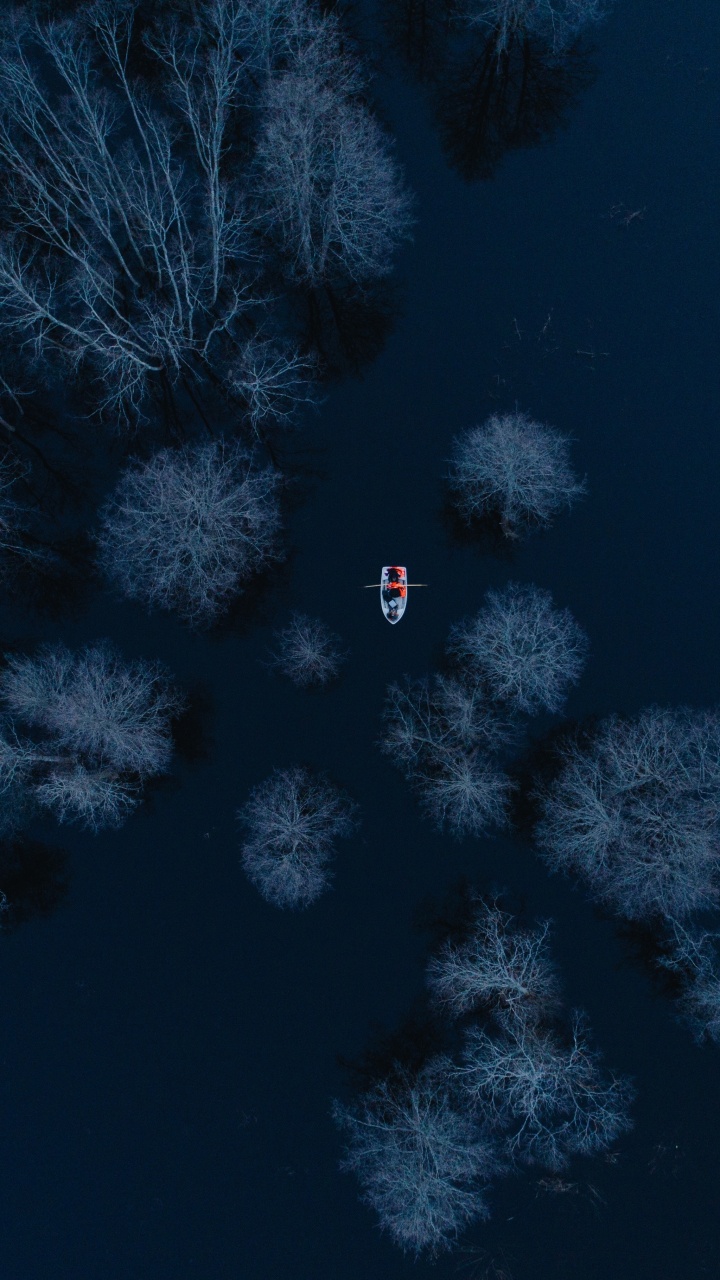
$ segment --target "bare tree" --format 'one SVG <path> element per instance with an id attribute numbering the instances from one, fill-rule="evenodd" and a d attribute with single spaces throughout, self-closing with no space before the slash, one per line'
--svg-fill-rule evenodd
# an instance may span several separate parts
<path id="1" fill-rule="evenodd" d="M 469 936 L 459 944 L 449 938 L 428 964 L 427 982 L 434 1000 L 456 1018 L 480 1006 L 503 1013 L 505 1017 L 517 1017 L 527 1025 L 554 1010 L 558 1002 L 558 982 L 556 968 L 547 953 L 548 921 L 544 921 L 533 931 L 517 929 L 511 914 L 502 910 L 496 901 L 480 903 Z"/>
<path id="2" fill-rule="evenodd" d="M 569 741 L 562 753 L 562 767 L 556 780 L 541 793 L 542 815 L 536 834 L 544 860 L 554 870 L 577 872 L 586 882 L 594 895 L 628 918 L 643 919 L 662 916 L 681 921 L 699 909 L 716 904 L 720 874 L 720 717 L 714 712 L 649 708 L 633 719 L 612 717 L 603 722 L 587 748 Z"/>
<path id="3" fill-rule="evenodd" d="M 329 885 L 331 878 L 329 864 L 333 856 L 335 838 L 350 836 L 355 828 L 356 807 L 345 794 L 321 777 L 313 777 L 306 769 L 295 768 L 276 772 L 252 791 L 249 799 L 237 815 L 248 834 L 242 847 L 242 864 L 247 875 L 267 901 L 281 908 L 304 908 L 314 902 Z"/>
<path id="4" fill-rule="evenodd" d="M 289 626 L 274 633 L 278 650 L 273 655 L 270 663 L 300 687 L 322 686 L 337 677 L 339 670 L 347 655 L 342 651 L 339 638 L 320 619 L 313 619 L 301 613 L 294 613 Z"/>
<path id="5" fill-rule="evenodd" d="M 293 418 L 300 403 L 317 404 L 318 399 L 312 380 L 317 371 L 317 362 L 287 341 L 257 335 L 243 344 L 226 378 L 232 390 L 241 396 L 247 407 L 247 415 L 257 435 L 261 426 L 269 422 L 286 424 Z"/>
<path id="6" fill-rule="evenodd" d="M 555 429 L 535 422 L 527 414 L 492 415 L 486 422 L 463 433 L 454 442 L 449 478 L 451 494 L 460 514 L 467 522 L 490 515 L 499 515 L 505 536 L 516 538 L 533 525 L 547 526 L 563 507 L 568 507 L 585 493 L 585 484 L 577 479 L 570 464 L 568 439 Z"/>
<path id="7" fill-rule="evenodd" d="M 142 35 L 156 72 L 151 85 L 130 74 L 141 44 L 136 22 L 137 0 L 97 0 L 67 19 L 44 22 L 24 13 L 7 15 L 0 30 L 0 163 L 10 230 L 0 250 L 0 295 L 3 325 L 48 360 L 58 354 L 72 371 L 88 365 L 101 387 L 100 408 L 134 425 L 151 389 L 165 397 L 179 382 L 190 395 L 206 377 L 241 394 L 254 423 L 279 407 L 284 418 L 295 401 L 305 400 L 313 366 L 289 345 L 281 342 L 275 354 L 259 340 L 248 348 L 248 337 L 264 320 L 272 298 L 262 280 L 264 270 L 255 214 L 250 211 L 240 160 L 249 140 L 241 136 L 273 65 L 268 60 L 268 39 L 275 42 L 276 60 L 311 39 L 320 20 L 303 0 L 254 4 L 247 0 L 210 0 Z"/>
<path id="8" fill-rule="evenodd" d="M 350 1134 L 343 1168 L 356 1174 L 364 1191 L 363 1200 L 377 1212 L 381 1226 L 404 1251 L 418 1254 L 427 1249 L 432 1254 L 451 1247 L 462 1227 L 489 1215 L 483 1197 L 486 1184 L 499 1167 L 498 1153 L 472 1117 L 457 1106 L 448 1087 L 449 1063 L 437 1058 L 414 1076 L 398 1068 L 392 1077 L 380 1081 L 350 1109 L 336 1103 L 333 1112 L 336 1123 Z"/>
<path id="9" fill-rule="evenodd" d="M 466 686 L 455 680 L 439 677 L 432 683 L 427 679 L 389 686 L 385 712 L 385 727 L 380 747 L 404 773 L 419 796 L 423 808 L 440 829 L 447 827 L 454 835 L 482 834 L 490 825 L 504 823 L 512 784 L 488 753 L 510 740 L 512 730 L 507 720 L 490 705 L 480 689 Z"/>
<path id="10" fill-rule="evenodd" d="M 327 14 L 313 36 L 294 50 L 284 69 L 269 79 L 264 94 L 256 157 L 256 186 L 259 221 L 279 246 L 292 277 L 313 286 L 350 280 L 360 285 L 389 273 L 394 246 L 409 233 L 409 200 L 390 152 L 390 144 L 361 99 L 361 82 L 355 67 L 343 51 L 335 18 Z"/>
<path id="11" fill-rule="evenodd" d="M 554 55 L 561 55 L 583 32 L 585 28 L 603 17 L 606 7 L 602 0 L 459 0 L 460 12 L 468 23 L 486 29 L 498 55 L 506 52 L 516 37 L 533 37 L 542 43 Z"/>
<path id="12" fill-rule="evenodd" d="M 629 1128 L 628 1107 L 633 1092 L 628 1081 L 621 1077 L 605 1075 L 600 1069 L 598 1053 L 589 1047 L 583 1019 L 575 1015 L 568 1044 L 562 1043 L 554 1033 L 532 1021 L 515 1017 L 504 1019 L 505 1029 L 502 1035 L 494 1035 L 474 1026 L 466 1032 L 465 1049 L 455 1075 L 458 1087 L 466 1093 L 468 1100 L 506 1134 L 506 1149 L 510 1159 L 530 1163 L 539 1163 L 554 1169 L 563 1168 L 571 1154 L 592 1154 L 609 1146 L 618 1135 Z"/>
<path id="13" fill-rule="evenodd" d="M 241 589 L 243 582 L 277 557 L 280 516 L 277 498 L 280 480 L 274 469 L 257 467 L 252 455 L 237 444 L 216 443 L 160 451 L 147 462 L 137 461 L 128 467 L 102 513 L 102 528 L 98 539 L 100 562 L 107 576 L 129 597 L 176 611 L 192 624 L 200 626 L 212 623 Z"/>
<path id="14" fill-rule="evenodd" d="M 709 930 L 692 923 L 686 924 L 672 919 L 669 923 L 668 937 L 669 949 L 660 961 L 661 966 L 675 972 L 681 980 L 680 1009 L 682 1018 L 690 1027 L 698 1042 L 708 1040 L 720 1045 L 720 957 L 718 950 L 720 935 L 717 930 Z"/>
<path id="15" fill-rule="evenodd" d="M 115 413 L 131 416 L 138 412 L 152 379 L 194 377 L 200 367 L 220 356 L 225 338 L 254 304 L 251 286 L 257 274 L 248 254 L 246 221 L 240 191 L 222 175 L 230 119 L 243 73 L 242 2 L 211 0 L 188 28 L 173 26 L 149 43 L 165 76 L 159 104 L 129 75 L 128 62 L 134 39 L 135 3 L 112 0 L 90 5 L 81 16 L 45 23 L 20 15 L 7 18 L 2 28 L 0 158 L 7 175 L 6 199 L 19 233 L 4 244 L 0 258 L 0 290 L 4 304 L 4 325 L 33 340 L 39 353 L 63 352 L 72 367 L 88 361 L 104 386 L 104 404 Z M 180 133 L 191 143 L 181 160 Z"/>
<path id="16" fill-rule="evenodd" d="M 17 827 L 32 803 L 51 809 L 60 821 L 79 821 L 95 830 L 108 825 L 119 825 L 137 803 L 145 779 L 168 771 L 172 749 L 170 722 L 183 705 L 161 666 L 143 661 L 125 663 L 109 645 L 100 643 L 73 653 L 61 645 L 42 647 L 35 656 L 10 656 L 0 678 L 0 697 L 7 712 L 0 736 L 0 783 L 6 828 Z"/>
<path id="17" fill-rule="evenodd" d="M 485 683 L 492 699 L 507 702 L 519 711 L 534 713 L 542 709 L 557 712 L 563 707 L 568 688 L 579 680 L 589 645 L 587 638 L 568 610 L 554 607 L 550 593 L 534 586 L 510 584 L 501 591 L 489 591 L 486 597 L 487 603 L 472 620 L 452 627 L 448 650 L 476 679 Z"/>

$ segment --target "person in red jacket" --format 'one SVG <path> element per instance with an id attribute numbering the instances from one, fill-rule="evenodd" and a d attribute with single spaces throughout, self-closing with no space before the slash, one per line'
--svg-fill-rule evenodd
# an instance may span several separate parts
<path id="1" fill-rule="evenodd" d="M 388 579 L 387 584 L 383 591 L 383 596 L 386 601 L 399 597 L 405 599 L 407 587 L 400 581 L 402 574 L 401 568 L 396 566 L 391 566 L 388 570 Z"/>

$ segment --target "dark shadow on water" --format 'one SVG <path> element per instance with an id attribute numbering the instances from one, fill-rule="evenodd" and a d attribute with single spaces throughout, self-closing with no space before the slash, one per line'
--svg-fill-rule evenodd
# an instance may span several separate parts
<path id="1" fill-rule="evenodd" d="M 461 877 L 452 884 L 447 893 L 442 898 L 428 897 L 420 901 L 413 914 L 412 925 L 414 930 L 427 936 L 429 951 L 433 952 L 444 942 L 448 940 L 458 943 L 462 942 L 467 936 L 475 916 L 480 888 L 465 877 Z"/>
<path id="2" fill-rule="evenodd" d="M 423 1000 L 419 1000 L 397 1029 L 391 1031 L 379 1024 L 372 1024 L 368 1047 L 353 1059 L 338 1055 L 338 1062 L 354 1092 L 365 1092 L 380 1080 L 394 1076 L 399 1068 L 414 1074 L 446 1047 L 447 1027 L 446 1022 L 431 1011 Z"/>
<path id="3" fill-rule="evenodd" d="M 381 19 L 385 35 L 391 46 L 401 59 L 409 75 L 421 83 L 433 83 L 442 72 L 447 42 L 453 31 L 452 15 L 454 7 L 453 0 L 385 0 L 381 10 Z"/>
<path id="4" fill-rule="evenodd" d="M 666 929 L 661 918 L 649 921 L 638 922 L 611 917 L 615 923 L 617 935 L 623 946 L 622 964 L 649 977 L 655 990 L 665 998 L 677 999 L 687 987 L 687 977 L 677 970 L 667 968 L 664 962 L 669 958 L 672 952 Z"/>
<path id="5" fill-rule="evenodd" d="M 521 754 L 509 764 L 508 771 L 516 786 L 511 798 L 509 818 L 512 828 L 520 836 L 531 839 L 536 825 L 540 817 L 540 803 L 538 795 L 553 779 L 560 770 L 563 748 L 570 742 L 577 742 L 582 745 L 590 743 L 598 723 L 598 717 L 588 717 L 581 722 L 569 718 L 551 726 L 545 733 L 529 740 Z"/>
<path id="6" fill-rule="evenodd" d="M 328 284 L 305 292 L 299 300 L 304 317 L 302 328 L 303 344 L 316 353 L 324 381 L 333 381 L 348 375 L 361 375 L 380 353 L 402 314 L 401 300 L 403 289 L 402 281 L 384 279 L 360 287 L 352 284 Z"/>
<path id="7" fill-rule="evenodd" d="M 274 622 L 281 607 L 280 601 L 288 592 L 291 583 L 295 552 L 290 548 L 284 560 L 270 565 L 244 586 L 241 593 L 232 601 L 229 608 L 207 633 L 210 639 L 222 641 L 230 635 L 241 636 L 247 635 L 257 626 Z"/>
<path id="8" fill-rule="evenodd" d="M 528 39 L 516 37 L 506 52 L 498 56 L 492 41 L 478 39 L 451 58 L 435 91 L 435 109 L 441 141 L 448 161 L 467 182 L 491 178 L 506 153 L 539 145 L 567 123 L 569 114 L 596 75 L 587 50 L 579 45 L 570 49 L 561 61 L 550 59 L 545 48 Z"/>
<path id="9" fill-rule="evenodd" d="M 568 115 L 596 74 L 588 47 L 580 41 L 558 56 L 540 41 L 517 32 L 503 52 L 497 53 L 497 33 L 467 26 L 452 0 L 386 0 L 381 19 L 383 33 L 409 75 L 429 90 L 441 143 L 449 164 L 468 182 L 490 178 L 507 152 L 539 145 L 567 123 Z"/>
<path id="10" fill-rule="evenodd" d="M 68 852 L 64 849 L 28 839 L 17 839 L 0 846 L 0 892 L 5 896 L 0 911 L 0 929 L 8 931 L 35 918 L 48 916 L 66 899 L 69 888 Z"/>
<path id="11" fill-rule="evenodd" d="M 183 710 L 174 722 L 172 728 L 173 741 L 178 757 L 190 765 L 206 760 L 211 756 L 214 745 L 214 739 L 210 727 L 214 715 L 215 707 L 210 685 L 202 679 L 185 689 L 186 702 Z"/>
<path id="12" fill-rule="evenodd" d="M 57 620 L 70 615 L 77 617 L 86 610 L 100 583 L 100 576 L 93 563 L 92 546 L 88 537 L 83 532 L 57 539 L 47 544 L 48 558 L 25 562 L 12 566 L 9 578 L 13 591 L 24 607 L 47 619 Z"/>
<path id="13" fill-rule="evenodd" d="M 492 556 L 509 566 L 513 563 L 520 544 L 520 539 L 509 538 L 503 531 L 501 520 L 498 513 L 491 512 L 482 517 L 475 517 L 470 522 L 460 515 L 448 492 L 445 496 L 440 513 L 440 520 L 448 542 L 457 549 L 470 548 L 482 555 Z"/>

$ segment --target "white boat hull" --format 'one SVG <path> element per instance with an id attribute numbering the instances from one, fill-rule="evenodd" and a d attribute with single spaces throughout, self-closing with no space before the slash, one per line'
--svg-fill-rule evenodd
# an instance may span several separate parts
<path id="1" fill-rule="evenodd" d="M 406 567 L 397 565 L 393 566 L 383 566 L 381 574 L 380 597 L 383 614 L 391 625 L 395 625 L 403 616 L 407 605 L 408 593 L 408 576 Z M 391 580 L 390 575 L 393 570 L 397 580 Z"/>

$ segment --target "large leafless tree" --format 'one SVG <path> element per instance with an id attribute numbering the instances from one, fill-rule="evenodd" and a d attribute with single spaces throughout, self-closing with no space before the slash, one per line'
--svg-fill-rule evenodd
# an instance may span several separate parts
<path id="1" fill-rule="evenodd" d="M 536 833 L 544 859 L 552 869 L 578 873 L 593 894 L 630 919 L 667 918 L 682 921 L 695 912 L 716 905 L 720 892 L 720 718 L 716 712 L 649 708 L 633 718 L 609 717 L 586 746 L 570 740 L 561 753 L 561 769 L 555 781 L 541 793 L 542 817 Z"/>
<path id="2" fill-rule="evenodd" d="M 491 698 L 530 714 L 543 710 L 558 712 L 564 704 L 569 687 L 578 681 L 584 665 L 588 647 L 587 637 L 569 611 L 555 606 L 549 592 L 533 586 L 510 583 L 500 591 L 489 590 L 485 605 L 474 618 L 452 628 L 448 650 L 488 691 Z"/>
<path id="3" fill-rule="evenodd" d="M 126 596 L 177 612 L 193 625 L 204 626 L 215 620 L 250 576 L 277 558 L 280 515 L 278 504 L 279 476 L 272 468 L 259 466 L 252 455 L 240 445 L 216 443 L 161 450 L 148 461 L 132 462 L 122 475 L 116 489 L 103 510 L 99 543 L 100 561 L 109 579 L 117 584 Z"/>
<path id="4" fill-rule="evenodd" d="M 121 824 L 139 800 L 143 781 L 168 770 L 172 751 L 170 723 L 183 704 L 159 664 L 142 661 L 126 662 L 107 644 L 95 644 L 74 653 L 61 645 L 43 647 L 33 656 L 10 656 L 0 678 L 0 699 L 4 712 L 0 735 L 0 797 L 2 826 L 7 832 L 17 828 L 34 805 L 50 809 L 60 821 L 78 821 L 94 830 Z"/>
<path id="5" fill-rule="evenodd" d="M 427 1249 L 431 1254 L 452 1246 L 461 1230 L 473 1221 L 489 1216 L 483 1193 L 490 1178 L 498 1169 L 498 1154 L 491 1139 L 483 1133 L 472 1116 L 457 1105 L 448 1084 L 449 1064 L 443 1059 L 432 1061 L 415 1076 L 401 1069 L 377 1084 L 350 1107 L 335 1104 L 335 1122 L 348 1132 L 348 1145 L 343 1168 L 355 1172 L 363 1189 L 363 1199 L 377 1212 L 381 1226 L 403 1250 L 417 1254 Z"/>

